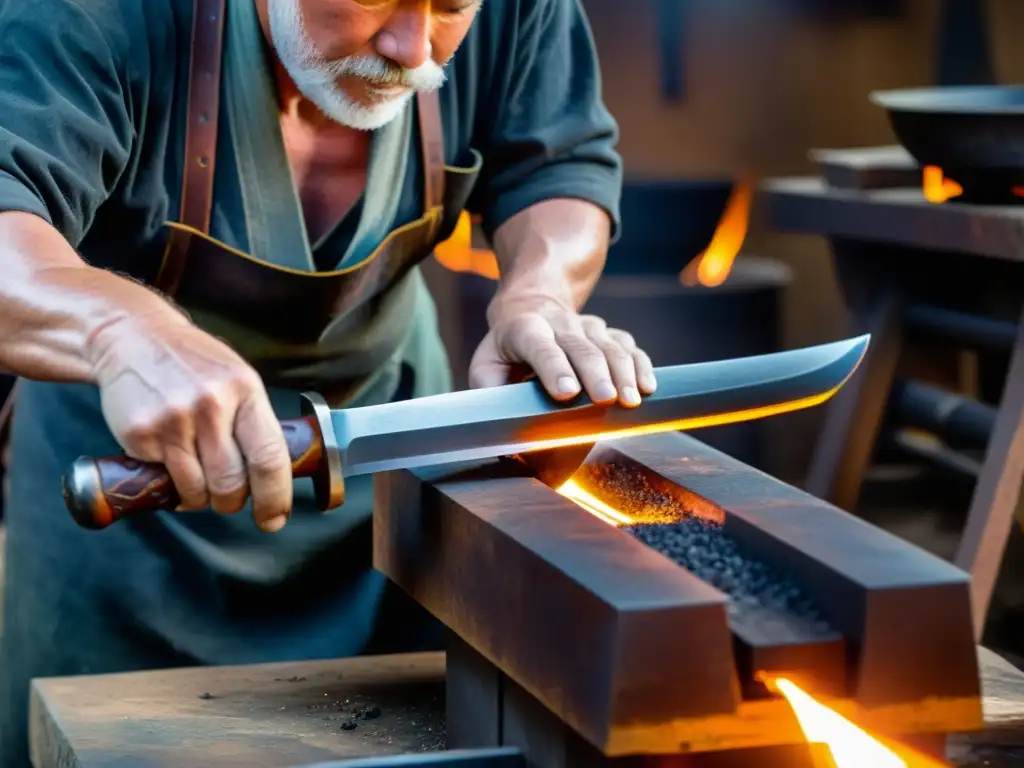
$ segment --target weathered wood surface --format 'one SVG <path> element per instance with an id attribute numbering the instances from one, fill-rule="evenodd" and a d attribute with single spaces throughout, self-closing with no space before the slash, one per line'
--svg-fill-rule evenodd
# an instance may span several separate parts
<path id="1" fill-rule="evenodd" d="M 444 658 L 440 653 L 416 655 L 237 667 L 191 669 L 37 680 L 33 690 L 32 725 L 35 768 L 200 768 L 288 768 L 362 756 L 440 749 L 444 730 L 443 699 Z M 1024 763 L 1024 674 L 992 652 L 979 647 L 985 730 L 951 738 L 950 754 L 955 765 L 964 768 L 1000 768 Z M 340 726 L 348 716 L 337 708 L 366 706 L 367 702 L 381 707 L 381 716 L 346 732 Z"/>
<path id="2" fill-rule="evenodd" d="M 1007 768 L 1024 765 L 1024 673 L 998 655 L 984 648 L 979 648 L 979 665 L 981 672 L 983 693 L 984 729 L 974 733 L 954 735 L 950 740 L 948 755 L 957 768 Z"/>
<path id="3" fill-rule="evenodd" d="M 768 179 L 760 185 L 759 201 L 766 213 L 768 225 L 777 230 L 872 241 L 951 252 L 968 253 L 1016 262 L 1024 261 L 1024 206 L 980 206 L 958 203 L 934 204 L 927 201 L 919 189 L 889 189 L 870 191 L 849 190 L 829 187 L 823 179 L 810 177 Z"/>
<path id="4" fill-rule="evenodd" d="M 1022 315 L 1012 353 L 992 436 L 988 442 L 985 457 L 974 492 L 955 563 L 971 574 L 971 582 L 976 638 L 981 638 L 992 597 L 1021 497 L 1021 485 L 1024 480 L 1024 315 Z"/>
<path id="5" fill-rule="evenodd" d="M 186 669 L 36 680 L 33 685 L 30 716 L 32 754 L 35 768 L 288 768 L 343 759 L 430 751 L 444 748 L 444 654 L 434 653 L 267 665 Z"/>

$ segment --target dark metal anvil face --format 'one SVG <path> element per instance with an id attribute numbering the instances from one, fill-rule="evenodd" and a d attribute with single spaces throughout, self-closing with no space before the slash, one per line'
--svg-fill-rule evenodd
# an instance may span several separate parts
<path id="1" fill-rule="evenodd" d="M 606 756 L 717 750 L 803 742 L 803 736 L 786 703 L 761 691 L 754 679 L 758 672 L 783 673 L 834 708 L 883 733 L 958 732 L 981 727 L 980 689 L 966 574 L 926 552 L 678 433 L 668 433 L 599 445 L 588 462 L 598 489 L 602 466 L 627 466 L 646 475 L 648 504 L 652 488 L 675 501 L 677 518 L 708 525 L 740 546 L 748 556 L 796 584 L 821 613 L 814 619 L 744 602 L 724 580 L 716 587 L 701 578 L 699 569 L 674 562 L 679 553 L 648 546 L 640 529 L 626 531 L 597 518 L 506 461 L 391 472 L 377 477 L 374 529 L 374 564 L 492 664 Z M 576 482 L 590 483 L 583 471 Z"/>

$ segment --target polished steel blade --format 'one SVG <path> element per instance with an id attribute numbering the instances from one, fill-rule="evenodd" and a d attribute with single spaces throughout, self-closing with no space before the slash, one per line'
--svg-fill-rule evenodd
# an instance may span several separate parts
<path id="1" fill-rule="evenodd" d="M 818 405 L 832 396 L 854 372 L 865 353 L 871 337 L 867 335 L 838 342 L 785 352 L 712 362 L 656 368 L 658 390 L 635 408 L 594 404 L 583 394 L 569 404 L 557 403 L 534 381 L 488 389 L 464 391 L 368 407 L 334 410 L 332 416 L 345 477 L 412 467 L 482 459 L 530 451 L 673 430 L 686 430 L 756 419 Z"/>

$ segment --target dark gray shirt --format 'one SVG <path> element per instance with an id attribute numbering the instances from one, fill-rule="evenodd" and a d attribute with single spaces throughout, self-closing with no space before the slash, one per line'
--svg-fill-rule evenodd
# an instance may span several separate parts
<path id="1" fill-rule="evenodd" d="M 93 265 L 117 269 L 146 280 L 154 274 L 163 248 L 162 222 L 177 215 L 185 128 L 191 0 L 0 0 L 0 210 L 26 210 L 49 220 Z M 578 0 L 487 0 L 452 63 L 441 96 L 447 162 L 457 164 L 471 146 L 484 154 L 483 173 L 469 208 L 482 216 L 487 232 L 531 204 L 557 196 L 580 197 L 606 208 L 617 222 L 621 176 L 616 125 L 601 101 L 601 83 L 590 31 Z M 224 124 L 221 131 L 212 233 L 235 246 L 245 247 L 238 186 L 225 137 L 231 126 Z M 419 184 L 407 184 L 399 224 L 417 217 L 421 209 Z M 412 164 L 419 169 L 417 143 L 411 142 Z M 320 247 L 338 248 L 329 238 Z"/>
<path id="2" fill-rule="evenodd" d="M 246 514 L 224 517 L 210 513 L 152 516 L 94 534 L 73 525 L 60 498 L 60 473 L 78 455 L 108 455 L 119 448 L 105 427 L 94 387 L 24 382 L 14 426 L 11 500 L 8 512 L 9 622 L 5 627 L 6 665 L 20 674 L 63 674 L 167 663 L 229 663 L 353 654 L 365 649 L 383 593 L 381 577 L 370 568 L 370 480 L 350 484 L 346 506 L 330 515 L 299 514 L 281 534 L 259 534 Z M 192 0 L 0 0 L 0 210 L 30 211 L 53 223 L 92 265 L 152 280 L 166 244 L 163 224 L 179 211 Z M 487 0 L 451 65 L 449 80 L 440 94 L 447 162 L 459 166 L 471 147 L 483 155 L 483 169 L 469 207 L 481 215 L 488 233 L 529 205 L 555 197 L 585 198 L 608 210 L 616 224 L 622 170 L 614 146 L 617 126 L 601 102 L 599 73 L 590 32 L 578 0 Z M 230 143 L 230 120 L 222 110 L 211 234 L 230 245 L 246 250 L 242 198 Z M 415 219 L 422 213 L 422 164 L 414 135 L 396 226 Z M 317 245 L 318 263 L 334 264 L 347 247 L 352 227 L 341 226 Z M 277 408 L 285 417 L 295 402 Z"/>

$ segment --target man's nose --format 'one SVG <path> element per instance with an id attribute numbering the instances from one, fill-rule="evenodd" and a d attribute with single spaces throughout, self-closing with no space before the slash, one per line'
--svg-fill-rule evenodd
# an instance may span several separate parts
<path id="1" fill-rule="evenodd" d="M 377 53 L 408 69 L 414 69 L 422 65 L 431 57 L 432 49 L 430 40 L 431 22 L 430 1 L 416 0 L 412 2 L 399 4 L 377 36 L 376 41 Z"/>

